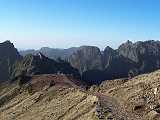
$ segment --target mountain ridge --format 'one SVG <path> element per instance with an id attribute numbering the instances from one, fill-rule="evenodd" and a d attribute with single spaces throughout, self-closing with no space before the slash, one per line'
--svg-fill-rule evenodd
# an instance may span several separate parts
<path id="1" fill-rule="evenodd" d="M 56 61 L 60 58 L 63 60 L 67 61 L 73 68 L 78 69 L 81 76 L 81 79 L 88 83 L 90 85 L 95 84 L 99 84 L 104 80 L 109 79 L 126 78 L 129 76 L 134 76 L 139 74 L 151 72 L 160 68 L 160 41 L 148 40 L 150 41 L 140 41 L 133 43 L 130 41 L 128 41 L 122 44 L 116 49 L 112 49 L 112 48 L 108 46 L 102 52 L 98 47 L 94 46 L 87 46 L 75 47 L 67 49 L 54 49 L 46 47 L 43 47 L 40 51 L 36 51 L 30 50 L 31 54 L 35 55 L 42 51 L 45 56 Z"/>

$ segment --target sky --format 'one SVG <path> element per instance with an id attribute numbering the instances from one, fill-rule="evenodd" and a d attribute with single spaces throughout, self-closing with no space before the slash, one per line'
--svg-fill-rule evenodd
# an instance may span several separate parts
<path id="1" fill-rule="evenodd" d="M 54 48 L 68 48 L 74 46 L 89 45 L 99 46 L 103 50 L 106 46 L 110 46 L 116 48 L 122 43 L 128 40 L 134 41 L 145 40 L 160 40 L 160 0 L 0 0 L 0 42 L 7 40 L 13 42 L 18 49 L 32 49 L 30 48 L 38 49 L 46 46 Z"/>

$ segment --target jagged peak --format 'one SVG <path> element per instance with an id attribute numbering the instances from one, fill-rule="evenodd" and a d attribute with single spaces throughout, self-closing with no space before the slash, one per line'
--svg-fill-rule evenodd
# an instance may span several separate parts
<path id="1" fill-rule="evenodd" d="M 110 47 L 111 46 L 106 46 L 108 47 L 105 47 L 104 51 L 108 50 L 106 51 L 110 50 L 112 51 L 115 50 Z"/>
<path id="2" fill-rule="evenodd" d="M 128 40 L 127 41 L 126 43 L 129 44 L 133 44 L 132 41 Z"/>
<path id="3" fill-rule="evenodd" d="M 38 52 L 35 56 L 40 57 L 38 58 L 42 59 L 47 57 L 40 52 Z"/>
<path id="4" fill-rule="evenodd" d="M 42 59 L 40 60 L 45 59 L 47 59 L 45 58 L 50 59 L 44 55 L 40 52 L 33 54 L 28 54 L 25 56 L 23 57 L 26 59 L 31 58 L 35 59 L 34 58 Z"/>
<path id="5" fill-rule="evenodd" d="M 11 43 L 11 41 L 9 40 L 7 40 L 2 43 Z"/>
<path id="6" fill-rule="evenodd" d="M 8 46 L 13 47 L 14 47 L 13 42 L 12 44 L 10 40 L 7 40 L 5 41 L 1 43 L 0 42 L 0 46 L 5 46 L 10 47 Z"/>

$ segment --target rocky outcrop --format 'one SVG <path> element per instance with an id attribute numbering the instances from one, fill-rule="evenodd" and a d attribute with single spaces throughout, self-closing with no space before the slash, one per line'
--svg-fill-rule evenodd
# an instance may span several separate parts
<path id="1" fill-rule="evenodd" d="M 134 114 L 135 118 L 132 120 L 159 120 L 160 118 L 159 114 L 160 104 L 159 100 L 160 98 L 160 70 L 159 70 L 146 74 L 139 75 L 129 80 L 120 79 L 116 80 L 105 81 L 101 84 L 99 89 L 101 90 L 102 94 L 104 94 L 110 96 L 111 96 L 121 103 L 121 105 L 125 106 L 124 110 L 126 110 L 129 118 L 130 115 L 130 117 Z M 132 118 L 128 119 L 131 120 L 131 119 Z"/>
<path id="2" fill-rule="evenodd" d="M 137 66 L 135 62 L 130 60 L 131 59 L 126 58 L 118 53 L 117 51 L 112 49 L 112 48 L 107 47 L 104 51 L 103 62 L 104 60 L 104 66 L 105 66 L 104 70 L 107 76 L 106 79 L 113 79 L 117 78 L 128 77 L 128 74 L 131 72 L 135 74 L 137 74 L 138 73 L 137 68 Z"/>
<path id="3" fill-rule="evenodd" d="M 132 76 L 143 73 L 151 72 L 160 68 L 160 41 L 156 41 L 150 40 L 149 41 L 132 43 L 131 41 L 127 41 L 127 42 L 119 46 L 119 48 L 115 50 L 109 47 L 109 46 L 105 48 L 105 49 L 102 53 L 97 47 L 89 46 L 85 46 L 81 47 L 75 52 L 71 56 L 69 60 L 72 66 L 78 69 L 79 69 L 83 79 L 90 83 L 99 83 L 104 80 L 108 79 L 112 79 L 124 77 L 128 77 L 129 74 L 132 74 Z"/>
<path id="4" fill-rule="evenodd" d="M 104 78 L 102 59 L 102 55 L 100 49 L 96 47 L 92 46 L 83 46 L 81 47 L 69 57 L 69 61 L 73 67 L 77 68 L 80 72 L 82 79 L 89 84 L 98 83 Z"/>
<path id="5" fill-rule="evenodd" d="M 6 41 L 2 43 L 0 43 L 0 82 L 8 80 L 10 76 L 11 70 L 12 65 L 18 60 L 22 58 L 21 57 L 18 52 L 16 48 L 14 46 L 10 41 Z"/>
<path id="6" fill-rule="evenodd" d="M 160 68 L 160 41 L 156 41 L 150 40 L 151 41 L 139 42 L 133 43 L 129 41 L 128 41 L 120 46 L 117 51 L 126 58 L 127 58 L 133 61 L 138 65 L 138 69 L 140 73 L 144 73 L 149 72 L 156 70 Z"/>
<path id="7" fill-rule="evenodd" d="M 92 46 L 83 46 L 81 47 L 75 52 L 70 56 L 69 61 L 73 67 L 74 66 L 76 68 L 78 68 L 81 74 L 86 71 L 91 70 L 101 70 L 102 68 L 101 53 L 99 49 L 99 48 Z"/>
<path id="8" fill-rule="evenodd" d="M 83 80 L 84 80 L 89 84 L 98 84 L 102 82 L 103 80 L 116 78 L 123 77 L 127 77 L 129 72 L 132 71 L 132 72 L 136 72 L 136 64 L 132 61 L 127 58 L 126 58 L 121 55 L 115 50 L 109 47 L 106 47 L 106 48 L 102 53 L 99 48 L 92 46 L 82 46 L 84 47 L 80 47 L 75 53 L 71 55 L 69 61 L 73 67 L 77 68 L 80 72 Z"/>

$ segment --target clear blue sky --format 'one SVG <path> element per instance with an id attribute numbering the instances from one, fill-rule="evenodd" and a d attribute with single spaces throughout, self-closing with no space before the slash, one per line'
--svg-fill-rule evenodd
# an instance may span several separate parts
<path id="1" fill-rule="evenodd" d="M 156 39 L 154 40 L 160 39 L 160 0 L 0 0 L 0 42 L 10 39 L 14 43 L 17 48 L 37 48 L 35 49 L 45 46 L 60 48 L 67 48 L 72 46 L 89 45 L 96 45 L 102 48 L 108 45 L 115 48 L 120 44 L 124 42 L 128 39 L 134 41 L 141 40 Z"/>

